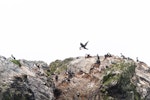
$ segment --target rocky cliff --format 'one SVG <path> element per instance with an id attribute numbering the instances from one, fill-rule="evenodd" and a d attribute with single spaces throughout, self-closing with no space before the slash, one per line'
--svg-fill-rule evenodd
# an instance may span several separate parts
<path id="1" fill-rule="evenodd" d="M 96 56 L 89 56 L 89 55 L 85 57 L 69 58 L 68 58 L 62 61 L 58 60 L 55 61 L 50 64 L 50 68 L 48 72 L 53 78 L 56 87 L 58 91 L 58 95 L 56 97 L 57 100 L 150 100 L 150 91 L 149 93 L 150 87 L 150 75 L 149 70 L 150 72 L 150 68 L 148 65 L 141 61 L 137 62 L 130 58 L 122 57 L 111 55 L 100 56 L 100 61 L 101 62 L 97 63 L 98 57 Z"/>
<path id="2" fill-rule="evenodd" d="M 10 58 L 6 58 L 0 55 L 0 100 L 150 100 L 150 67 L 143 62 L 139 61 L 137 62 L 130 58 L 116 56 L 108 54 L 104 56 L 91 56 L 89 55 L 85 57 L 68 58 L 63 60 L 57 60 L 53 62 L 49 65 L 42 61 L 29 61 L 21 59 Z"/>
<path id="3" fill-rule="evenodd" d="M 54 94 L 55 86 L 53 82 L 49 76 L 48 78 L 44 71 L 45 70 L 48 68 L 48 65 L 45 63 L 41 61 L 35 61 L 19 60 L 8 58 L 8 59 L 2 56 L 0 56 L 0 100 L 53 100 L 55 99 Z"/>

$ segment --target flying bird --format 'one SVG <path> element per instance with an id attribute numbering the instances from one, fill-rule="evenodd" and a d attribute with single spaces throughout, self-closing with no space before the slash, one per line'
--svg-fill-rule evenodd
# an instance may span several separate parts
<path id="1" fill-rule="evenodd" d="M 87 45 L 89 41 L 88 40 L 85 44 L 81 43 L 80 44 L 81 47 L 80 48 L 81 51 L 81 48 L 88 50 L 86 47 L 86 45 Z"/>

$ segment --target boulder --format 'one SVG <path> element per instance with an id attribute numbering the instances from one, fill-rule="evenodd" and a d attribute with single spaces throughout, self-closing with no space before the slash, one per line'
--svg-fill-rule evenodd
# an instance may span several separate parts
<path id="1" fill-rule="evenodd" d="M 55 86 L 51 78 L 47 77 L 47 76 L 44 70 L 46 70 L 47 67 L 48 69 L 48 65 L 45 63 L 41 61 L 35 61 L 19 60 L 13 59 L 13 60 L 9 58 L 8 59 L 2 56 L 0 56 L 0 100 L 43 100 L 53 100 L 55 99 L 54 94 Z M 17 63 L 14 62 L 18 61 L 17 62 Z M 18 64 L 19 62 L 19 66 Z M 21 67 L 20 65 L 21 63 Z"/>

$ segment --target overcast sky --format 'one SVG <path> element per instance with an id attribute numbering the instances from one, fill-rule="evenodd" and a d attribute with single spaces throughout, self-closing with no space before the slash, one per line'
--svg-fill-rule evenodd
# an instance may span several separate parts
<path id="1" fill-rule="evenodd" d="M 0 0 L 0 55 L 8 57 L 12 54 L 18 59 L 37 60 L 42 60 L 48 63 L 57 59 L 62 59 L 70 57 L 84 56 L 87 53 L 93 55 L 100 54 L 98 55 L 103 55 L 109 52 L 112 54 L 120 56 L 120 52 L 121 53 L 134 59 L 139 56 L 139 60 L 143 61 L 150 65 L 150 49 L 149 45 L 150 41 L 149 37 L 150 33 L 150 0 L 86 0 Z M 80 42 L 86 43 L 85 42 L 89 41 L 87 48 L 90 50 L 79 50 Z"/>

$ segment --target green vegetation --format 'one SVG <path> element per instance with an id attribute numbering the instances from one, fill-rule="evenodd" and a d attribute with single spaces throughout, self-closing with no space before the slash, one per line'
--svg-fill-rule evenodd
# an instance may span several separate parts
<path id="1" fill-rule="evenodd" d="M 21 64 L 19 60 L 14 60 L 16 59 L 10 61 L 12 62 L 20 67 L 21 67 Z"/>
<path id="2" fill-rule="evenodd" d="M 21 67 L 21 64 L 19 60 L 15 60 L 17 59 L 12 55 L 11 56 L 12 60 L 10 61 L 12 62 L 20 67 Z"/>
<path id="3" fill-rule="evenodd" d="M 132 78 L 135 72 L 135 67 L 137 66 L 133 63 L 130 63 L 122 62 L 120 63 L 114 64 L 113 67 L 110 68 L 106 70 L 106 74 L 103 78 L 103 87 L 101 92 L 103 93 L 103 98 L 106 98 L 104 99 L 108 100 L 109 97 L 110 99 L 110 97 L 115 99 L 116 100 L 120 100 L 121 98 L 125 98 L 127 99 L 132 97 L 133 98 L 135 99 L 133 100 L 140 100 L 140 95 L 136 90 L 136 86 L 131 82 L 131 78 Z"/>
<path id="4" fill-rule="evenodd" d="M 69 62 L 73 60 L 73 58 L 68 58 L 62 61 L 60 60 L 57 60 L 53 62 L 49 65 L 50 69 L 46 72 L 49 77 L 50 75 L 55 73 L 59 73 L 65 70 L 67 70 L 67 66 Z"/>

